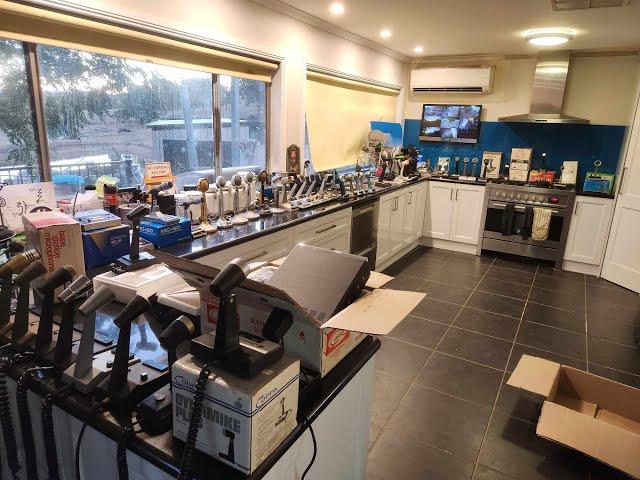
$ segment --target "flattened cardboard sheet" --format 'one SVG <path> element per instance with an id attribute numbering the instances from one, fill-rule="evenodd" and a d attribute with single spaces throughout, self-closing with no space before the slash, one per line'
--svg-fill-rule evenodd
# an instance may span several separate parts
<path id="1" fill-rule="evenodd" d="M 527 355 L 523 355 L 508 381 L 508 385 L 547 397 L 552 393 L 555 382 L 559 374 L 561 366 L 560 364 L 544 359 Z"/>

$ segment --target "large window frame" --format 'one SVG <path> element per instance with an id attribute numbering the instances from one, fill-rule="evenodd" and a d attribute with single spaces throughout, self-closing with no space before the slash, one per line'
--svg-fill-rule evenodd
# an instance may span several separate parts
<path id="1" fill-rule="evenodd" d="M 47 136 L 44 107 L 44 102 L 41 85 L 41 77 L 39 63 L 38 45 L 48 45 L 44 43 L 35 43 L 21 40 L 24 52 L 31 104 L 33 115 L 33 124 L 36 143 L 36 150 L 41 182 L 52 182 L 51 159 Z M 209 73 L 212 77 L 212 105 L 214 136 L 212 156 L 214 160 L 213 166 L 216 175 L 223 175 L 223 158 L 222 125 L 220 95 L 220 75 L 216 73 Z M 264 148 L 265 152 L 264 165 L 265 170 L 270 170 L 270 120 L 271 82 L 264 82 L 265 86 L 264 107 Z M 153 159 L 158 162 L 164 159 Z M 242 170 L 242 166 L 238 166 L 238 170 Z M 77 48 L 82 50 L 82 45 Z M 235 168 L 236 166 L 226 168 Z"/>

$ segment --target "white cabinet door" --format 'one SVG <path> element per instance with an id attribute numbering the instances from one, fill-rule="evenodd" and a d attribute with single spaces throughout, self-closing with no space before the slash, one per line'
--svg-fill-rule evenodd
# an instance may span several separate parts
<path id="1" fill-rule="evenodd" d="M 395 205 L 395 197 L 384 196 L 380 198 L 378 215 L 377 236 L 377 244 L 376 265 L 381 265 L 387 261 L 391 256 L 392 252 L 392 244 L 390 232 L 391 219 L 393 206 Z"/>
<path id="2" fill-rule="evenodd" d="M 470 244 L 477 245 L 480 237 L 480 224 L 484 202 L 485 187 L 476 185 L 456 184 L 453 198 L 454 202 L 453 213 L 453 220 L 450 238 L 451 240 Z"/>
<path id="3" fill-rule="evenodd" d="M 404 227 L 405 213 L 407 206 L 408 196 L 404 192 L 396 195 L 393 200 L 390 223 L 390 230 L 391 252 L 392 256 L 401 251 L 406 245 L 404 242 Z"/>
<path id="4" fill-rule="evenodd" d="M 615 207 L 614 216 L 602 270 L 602 277 L 636 292 L 640 292 L 640 250 L 638 246 L 638 238 L 640 238 L 640 100 L 636 108 L 635 120 L 629 142 Z"/>
<path id="5" fill-rule="evenodd" d="M 442 239 L 449 239 L 452 225 L 453 205 L 453 196 L 455 188 L 455 184 L 435 181 L 429 182 L 428 193 L 428 198 L 426 204 L 423 231 L 423 235 L 427 237 Z"/>
<path id="6" fill-rule="evenodd" d="M 420 195 L 421 191 L 417 186 L 408 189 L 404 195 L 405 206 L 403 228 L 403 244 L 406 246 L 418 240 L 422 234 L 422 224 L 423 214 Z"/>
<path id="7" fill-rule="evenodd" d="M 604 247 L 612 211 L 613 200 L 604 198 L 577 196 L 572 217 L 564 256 L 565 260 L 595 265 L 600 265 L 604 252 Z"/>

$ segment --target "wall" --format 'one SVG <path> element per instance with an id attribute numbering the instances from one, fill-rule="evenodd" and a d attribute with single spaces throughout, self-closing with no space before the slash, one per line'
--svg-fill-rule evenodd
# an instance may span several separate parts
<path id="1" fill-rule="evenodd" d="M 186 2 L 175 0 L 155 0 L 151 3 L 144 0 L 82 0 L 82 6 L 99 10 L 197 35 L 255 51 L 284 58 L 282 68 L 274 79 L 272 93 L 271 126 L 272 134 L 270 140 L 271 164 L 274 169 L 284 162 L 286 146 L 292 143 L 304 146 L 304 85 L 306 63 L 314 64 L 344 73 L 401 85 L 405 84 L 407 73 L 407 65 L 395 58 L 329 33 L 249 0 L 190 0 Z M 402 118 L 402 103 L 398 110 L 398 121 Z M 73 2 L 58 2 L 71 6 Z"/>
<path id="2" fill-rule="evenodd" d="M 439 156 L 481 158 L 483 151 L 503 151 L 503 164 L 509 160 L 512 147 L 534 147 L 534 155 L 547 152 L 549 168 L 558 171 L 564 160 L 579 160 L 579 185 L 587 171 L 593 171 L 593 162 L 598 159 L 603 162 L 602 171 L 616 172 L 625 138 L 626 126 L 630 124 L 637 85 L 639 56 L 619 56 L 587 57 L 577 57 L 572 60 L 572 69 L 568 78 L 563 110 L 565 114 L 590 119 L 591 125 L 524 124 L 497 122 L 498 117 L 521 114 L 529 110 L 536 59 L 501 60 L 497 62 L 493 93 L 486 95 L 451 94 L 409 94 L 407 99 L 404 141 L 418 146 L 424 156 L 435 162 Z M 483 109 L 480 136 L 477 144 L 447 144 L 435 142 L 422 142 L 418 140 L 422 107 L 423 103 L 482 103 Z"/>

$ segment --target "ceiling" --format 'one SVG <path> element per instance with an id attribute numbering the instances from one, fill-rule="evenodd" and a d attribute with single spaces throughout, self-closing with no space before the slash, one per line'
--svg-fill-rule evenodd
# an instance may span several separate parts
<path id="1" fill-rule="evenodd" d="M 528 44 L 523 37 L 523 31 L 536 28 L 559 27 L 574 29 L 577 33 L 568 44 L 555 48 L 577 50 L 617 50 L 640 49 L 640 0 L 630 0 L 626 6 L 607 8 L 596 8 L 558 12 L 553 9 L 549 0 L 341 0 L 345 8 L 345 13 L 337 17 L 328 12 L 332 0 L 282 0 L 281 2 L 300 11 L 301 15 L 310 15 L 346 31 L 369 40 L 400 54 L 416 58 L 443 56 L 489 54 L 532 54 L 542 49 Z M 378 34 L 384 27 L 394 32 L 390 39 L 382 39 Z M 419 54 L 412 50 L 418 45 L 424 46 L 424 52 Z"/>

